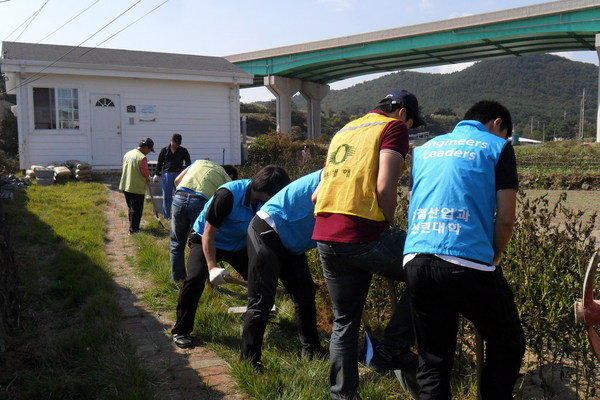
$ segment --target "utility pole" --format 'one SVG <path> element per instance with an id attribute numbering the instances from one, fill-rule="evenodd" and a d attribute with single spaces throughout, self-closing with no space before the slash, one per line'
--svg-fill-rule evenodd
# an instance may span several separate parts
<path id="1" fill-rule="evenodd" d="M 544 122 L 543 126 L 542 135 L 542 143 L 545 142 L 545 128 L 546 124 Z"/>
<path id="2" fill-rule="evenodd" d="M 532 137 L 533 127 L 533 116 L 531 116 L 530 129 L 530 138 Z"/>
<path id="3" fill-rule="evenodd" d="M 582 99 L 581 98 L 580 111 L 579 130 L 578 134 L 578 138 L 579 140 L 583 140 L 584 132 L 584 124 L 585 104 L 585 88 L 583 88 Z"/>

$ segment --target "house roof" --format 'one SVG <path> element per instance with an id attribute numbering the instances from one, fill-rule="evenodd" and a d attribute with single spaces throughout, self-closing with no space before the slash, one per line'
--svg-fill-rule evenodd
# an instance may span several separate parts
<path id="1" fill-rule="evenodd" d="M 62 66 L 68 65 L 73 66 L 93 66 L 114 69 L 119 67 L 129 69 L 153 69 L 168 70 L 178 73 L 184 72 L 189 73 L 197 72 L 236 75 L 246 77 L 251 75 L 222 57 L 205 56 L 112 49 L 69 46 L 62 45 L 40 44 L 13 42 L 2 42 L 2 63 L 10 63 L 10 60 Z"/>

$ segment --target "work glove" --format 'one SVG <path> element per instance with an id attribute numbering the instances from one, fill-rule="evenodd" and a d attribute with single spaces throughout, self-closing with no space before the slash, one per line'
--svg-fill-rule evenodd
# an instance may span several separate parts
<path id="1" fill-rule="evenodd" d="M 226 282 L 225 278 L 229 276 L 229 273 L 223 268 L 213 268 L 209 270 L 209 279 L 211 284 L 215 286 L 217 286 L 226 283 Z"/>
<path id="2" fill-rule="evenodd" d="M 153 178 L 153 182 L 155 183 L 159 182 L 159 177 L 158 175 L 154 175 Z"/>

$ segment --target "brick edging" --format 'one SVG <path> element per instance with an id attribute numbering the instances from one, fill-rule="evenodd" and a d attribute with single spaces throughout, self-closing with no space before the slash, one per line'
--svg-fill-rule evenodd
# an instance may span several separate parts
<path id="1" fill-rule="evenodd" d="M 127 263 L 127 256 L 133 256 L 134 251 L 128 235 L 128 221 L 119 215 L 128 214 L 123 195 L 116 188 L 116 181 L 105 184 L 108 200 L 105 213 L 107 224 L 105 251 L 109 268 L 113 275 L 119 303 L 123 313 L 122 327 L 129 335 L 145 367 L 157 377 L 157 385 L 156 398 L 167 400 L 205 400 L 217 398 L 223 400 L 246 400 L 250 398 L 239 392 L 229 372 L 229 365 L 212 351 L 201 346 L 197 346 L 191 349 L 181 349 L 174 345 L 168 331 L 174 322 L 170 316 L 154 312 L 140 299 L 144 284 L 135 278 L 136 271 Z"/>

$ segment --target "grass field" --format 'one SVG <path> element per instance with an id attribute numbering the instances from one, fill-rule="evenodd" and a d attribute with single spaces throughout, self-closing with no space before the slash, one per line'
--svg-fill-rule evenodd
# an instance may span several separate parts
<path id="1" fill-rule="evenodd" d="M 53 398 L 69 399 L 82 398 L 152 398 L 152 379 L 140 366 L 127 339 L 116 327 L 119 316 L 110 292 L 110 278 L 107 274 L 103 249 L 104 222 L 102 216 L 105 199 L 103 189 L 97 184 L 70 183 L 51 187 L 32 187 L 10 207 L 10 220 L 17 251 L 27 278 L 22 289 L 28 308 L 23 332 L 16 337 L 19 357 L 12 360 L 12 369 L 0 373 L 0 388 L 10 387 L 14 399 Z M 267 328 L 264 358 L 269 372 L 262 376 L 256 374 L 246 364 L 237 361 L 241 324 L 239 317 L 227 314 L 227 307 L 245 304 L 243 291 L 236 287 L 232 291 L 206 288 L 196 320 L 196 334 L 230 363 L 238 384 L 255 399 L 327 399 L 327 361 L 299 361 L 297 355 L 298 342 L 293 317 L 293 304 L 283 295 L 276 301 L 280 311 Z M 146 206 L 143 233 L 134 238 L 139 255 L 133 261 L 139 268 L 139 276 L 151 283 L 144 298 L 157 312 L 174 312 L 176 296 L 168 281 L 168 235 L 162 231 Z M 380 375 L 368 368 L 360 368 L 363 399 L 408 399 L 393 377 Z M 600 212 L 600 191 L 568 191 L 565 206 L 583 212 L 582 220 Z M 454 390 L 463 394 L 462 400 L 475 399 L 472 377 L 464 378 L 473 370 L 468 364 L 459 374 L 461 378 Z M 546 197 L 552 205 L 558 200 L 563 190 L 525 190 L 528 198 Z M 600 220 L 596 220 L 593 233 L 596 238 L 596 248 L 600 247 Z M 524 390 L 519 399 L 538 399 Z M 56 397 L 42 397 L 50 389 Z M 572 301 L 567 316 L 572 321 Z M 324 329 L 322 336 L 324 345 L 328 335 Z"/>

